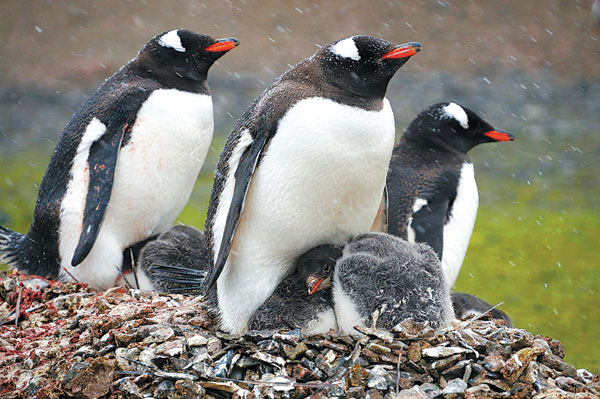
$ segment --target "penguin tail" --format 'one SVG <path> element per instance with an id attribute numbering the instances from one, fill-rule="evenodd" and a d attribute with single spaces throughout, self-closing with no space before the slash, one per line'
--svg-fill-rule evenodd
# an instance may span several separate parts
<path id="1" fill-rule="evenodd" d="M 13 268 L 17 268 L 19 265 L 18 259 L 19 249 L 20 243 L 24 240 L 25 235 L 15 232 L 4 227 L 0 225 L 0 264 L 5 264 Z"/>

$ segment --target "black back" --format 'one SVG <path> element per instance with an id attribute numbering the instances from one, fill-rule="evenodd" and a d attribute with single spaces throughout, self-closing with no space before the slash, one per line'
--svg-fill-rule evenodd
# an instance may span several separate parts
<path id="1" fill-rule="evenodd" d="M 400 141 L 394 149 L 387 179 L 387 186 L 389 198 L 388 217 L 388 232 L 407 240 L 408 222 L 413 213 L 413 206 L 416 198 L 426 199 L 430 204 L 445 203 L 448 217 L 456 196 L 456 192 L 462 166 L 466 162 L 472 162 L 466 152 L 478 144 L 495 141 L 482 133 L 493 131 L 493 127 L 468 108 L 462 107 L 466 115 L 468 127 L 464 128 L 458 120 L 448 115 L 444 110 L 450 103 L 439 103 L 426 108 L 409 124 Z"/>

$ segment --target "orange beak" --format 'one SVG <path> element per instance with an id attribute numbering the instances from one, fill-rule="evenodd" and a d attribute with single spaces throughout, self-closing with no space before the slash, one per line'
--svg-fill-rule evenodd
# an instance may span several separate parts
<path id="1" fill-rule="evenodd" d="M 421 50 L 422 46 L 418 43 L 414 42 L 409 42 L 411 43 L 407 43 L 394 47 L 393 49 L 382 56 L 381 59 L 391 58 L 395 59 L 399 59 L 409 57 L 414 55 Z"/>
<path id="2" fill-rule="evenodd" d="M 323 278 L 319 279 L 317 279 L 314 277 L 309 277 L 307 280 L 308 294 L 311 295 L 318 291 L 319 286 L 320 286 L 324 279 Z"/>
<path id="3" fill-rule="evenodd" d="M 514 136 L 507 132 L 498 130 L 494 130 L 483 133 L 483 134 L 488 137 L 494 140 L 495 141 L 512 141 L 516 138 Z"/>
<path id="4" fill-rule="evenodd" d="M 240 41 L 234 38 L 227 38 L 225 39 L 219 39 L 213 44 L 205 48 L 205 51 L 214 52 L 223 52 L 228 51 L 234 48 L 239 45 Z"/>

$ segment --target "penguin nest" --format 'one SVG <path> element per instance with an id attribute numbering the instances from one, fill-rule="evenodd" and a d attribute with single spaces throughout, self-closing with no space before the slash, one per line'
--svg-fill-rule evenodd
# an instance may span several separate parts
<path id="1" fill-rule="evenodd" d="M 432 329 L 407 320 L 391 330 L 360 328 L 354 335 L 344 335 L 331 331 L 327 334 L 304 335 L 299 331 L 251 331 L 241 336 L 220 332 L 201 298 L 159 294 L 135 290 L 110 290 L 101 294 L 82 284 L 59 283 L 21 274 L 0 272 L 0 398 L 52 398 L 67 397 L 94 398 L 238 398 L 281 397 L 414 398 L 441 397 L 594 398 L 600 394 L 600 377 L 562 361 L 564 354 L 559 341 L 484 320 L 459 321 L 438 335 Z"/>

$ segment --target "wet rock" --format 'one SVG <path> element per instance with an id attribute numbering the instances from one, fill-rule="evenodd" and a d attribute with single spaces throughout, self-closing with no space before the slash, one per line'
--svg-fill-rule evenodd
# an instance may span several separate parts
<path id="1" fill-rule="evenodd" d="M 346 398 L 351 399 L 361 399 L 366 397 L 364 396 L 366 396 L 364 387 L 360 386 L 361 387 L 352 387 L 346 390 Z"/>
<path id="2" fill-rule="evenodd" d="M 170 393 L 174 391 L 175 389 L 175 383 L 171 380 L 164 380 L 157 386 L 153 393 L 155 399 L 167 399 Z"/>
<path id="3" fill-rule="evenodd" d="M 437 358 L 435 359 L 449 357 L 455 355 L 465 353 L 470 351 L 466 348 L 456 347 L 449 347 L 437 346 L 439 347 L 426 348 L 422 349 L 422 355 L 432 358 Z"/>
<path id="4" fill-rule="evenodd" d="M 520 350 L 511 357 L 506 363 L 502 370 L 502 374 L 509 384 L 516 382 L 529 363 L 543 353 L 543 350 L 541 348 L 533 347 L 528 347 Z"/>
<path id="5" fill-rule="evenodd" d="M 577 378 L 577 371 L 575 367 L 563 361 L 559 356 L 552 354 L 545 354 L 539 357 L 539 362 L 551 368 L 560 372 L 569 377 L 573 378 Z"/>
<path id="6" fill-rule="evenodd" d="M 376 389 L 371 389 L 366 392 L 365 399 L 383 399 L 384 397 L 380 391 Z"/>
<path id="7" fill-rule="evenodd" d="M 585 385 L 582 383 L 572 378 L 568 377 L 561 376 L 557 377 L 555 381 L 558 387 L 566 391 L 578 393 L 579 392 L 585 392 Z"/>
<path id="8" fill-rule="evenodd" d="M 348 378 L 350 385 L 354 387 L 361 386 L 365 386 L 369 378 L 370 374 L 365 368 L 357 364 L 356 364 L 351 367 Z"/>
<path id="9" fill-rule="evenodd" d="M 192 381 L 185 379 L 175 381 L 174 390 L 167 395 L 168 399 L 192 399 L 201 398 L 205 396 L 205 390 L 202 383 Z"/>
<path id="10" fill-rule="evenodd" d="M 368 381 L 367 386 L 370 388 L 374 388 L 380 390 L 386 390 L 388 387 L 388 374 L 389 374 L 387 370 L 381 366 L 374 366 L 370 371 L 368 377 Z"/>
<path id="11" fill-rule="evenodd" d="M 393 396 L 393 398 L 398 399 L 428 399 L 429 397 L 419 386 L 415 386 L 409 389 L 405 389 L 401 390 L 398 394 Z"/>
<path id="12" fill-rule="evenodd" d="M 468 386 L 466 382 L 461 379 L 457 378 L 450 381 L 442 391 L 442 395 L 446 398 L 454 398 L 463 396 Z"/>
<path id="13" fill-rule="evenodd" d="M 87 398 L 98 398 L 104 396 L 109 392 L 113 378 L 116 365 L 116 361 L 103 358 L 97 358 L 88 363 L 80 363 L 75 367 L 71 368 L 72 372 L 64 376 L 65 388 L 73 394 Z"/>
<path id="14" fill-rule="evenodd" d="M 187 339 L 187 344 L 191 347 L 206 346 L 208 342 L 208 338 L 207 338 L 203 335 L 199 334 L 195 334 Z"/>
<path id="15" fill-rule="evenodd" d="M 143 395 L 141 391 L 137 385 L 133 382 L 131 378 L 126 377 L 116 381 L 114 385 L 117 390 L 126 398 L 131 399 L 143 399 Z"/>

